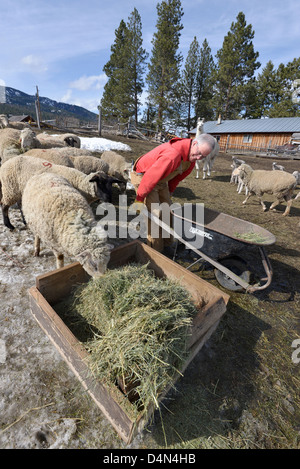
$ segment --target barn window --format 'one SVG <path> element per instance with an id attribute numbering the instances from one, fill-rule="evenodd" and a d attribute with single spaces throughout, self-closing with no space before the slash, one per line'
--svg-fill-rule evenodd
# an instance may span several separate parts
<path id="1" fill-rule="evenodd" d="M 252 139 L 253 135 L 251 134 L 244 134 L 243 139 L 243 143 L 251 143 L 252 141 Z"/>

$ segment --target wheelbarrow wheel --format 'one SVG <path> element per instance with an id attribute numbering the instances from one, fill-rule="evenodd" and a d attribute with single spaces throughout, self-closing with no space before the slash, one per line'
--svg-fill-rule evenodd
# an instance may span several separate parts
<path id="1" fill-rule="evenodd" d="M 248 283 L 250 282 L 251 273 L 248 269 L 246 263 L 242 259 L 234 258 L 228 258 L 220 260 L 219 259 L 219 263 L 226 267 L 235 274 Z M 217 280 L 220 285 L 229 290 L 234 291 L 243 291 L 243 287 L 237 283 L 227 275 L 220 270 L 216 268 L 214 272 Z"/>

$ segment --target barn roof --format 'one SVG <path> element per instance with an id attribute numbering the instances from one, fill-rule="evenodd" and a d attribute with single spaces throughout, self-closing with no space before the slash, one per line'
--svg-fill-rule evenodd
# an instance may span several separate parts
<path id="1" fill-rule="evenodd" d="M 248 133 L 277 133 L 288 132 L 286 133 L 300 132 L 300 117 L 286 117 L 284 118 L 249 119 L 231 120 L 225 120 L 218 124 L 218 121 L 208 121 L 204 123 L 204 133 L 217 134 Z M 196 134 L 196 128 L 188 132 L 191 134 Z"/>

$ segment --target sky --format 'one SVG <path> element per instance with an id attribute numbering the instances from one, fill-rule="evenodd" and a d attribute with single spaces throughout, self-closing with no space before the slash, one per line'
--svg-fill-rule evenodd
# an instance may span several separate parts
<path id="1" fill-rule="evenodd" d="M 47 97 L 65 103 L 79 105 L 96 113 L 107 78 L 102 69 L 110 57 L 111 47 L 115 39 L 115 32 L 122 19 L 126 22 L 135 7 L 141 16 L 143 40 L 143 46 L 151 56 L 153 34 L 156 30 L 158 0 L 83 0 L 52 0 L 48 3 L 44 0 L 0 0 L 0 84 L 20 90 L 33 96 L 38 85 L 40 96 Z M 247 24 L 251 24 L 255 33 L 253 41 L 255 51 L 259 52 L 259 60 L 262 65 L 259 73 L 270 59 L 276 67 L 281 63 L 285 64 L 300 55 L 300 36 L 299 15 L 295 0 L 199 0 L 181 0 L 183 11 L 182 23 L 184 27 L 181 33 L 179 49 L 185 59 L 191 43 L 196 35 L 200 46 L 206 37 L 214 56 L 222 46 L 223 40 L 240 11 L 244 12 Z"/>

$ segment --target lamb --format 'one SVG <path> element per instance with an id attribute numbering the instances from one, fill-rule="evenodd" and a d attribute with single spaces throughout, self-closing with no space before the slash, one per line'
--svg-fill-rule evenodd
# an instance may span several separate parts
<path id="1" fill-rule="evenodd" d="M 284 171 L 285 170 L 284 166 L 280 165 L 279 165 L 275 162 L 273 162 L 272 164 L 272 168 L 273 170 L 277 170 Z"/>
<path id="2" fill-rule="evenodd" d="M 253 170 L 248 164 L 243 164 L 235 170 L 237 172 L 248 188 L 249 192 L 246 198 L 243 202 L 245 205 L 251 195 L 256 195 L 263 208 L 263 212 L 267 210 L 265 205 L 261 198 L 264 193 L 268 193 L 274 195 L 276 199 L 269 208 L 273 210 L 278 204 L 284 200 L 287 202 L 287 206 L 283 215 L 285 216 L 289 215 L 290 210 L 292 203 L 292 198 L 293 192 L 296 186 L 296 179 L 292 174 L 282 171 Z"/>
<path id="3" fill-rule="evenodd" d="M 102 171 L 108 174 L 109 170 L 109 165 L 104 161 L 96 157 L 83 154 L 84 155 L 77 155 L 73 156 L 71 152 L 67 152 L 68 149 L 60 148 L 54 148 L 50 149 L 34 149 L 30 150 L 23 155 L 26 156 L 30 156 L 41 159 L 46 160 L 55 164 L 62 165 L 74 168 L 86 174 L 89 174 L 95 172 Z M 76 150 L 80 152 L 80 148 Z"/>
<path id="4" fill-rule="evenodd" d="M 245 161 L 232 156 L 232 161 L 231 168 L 233 168 L 231 176 L 230 183 L 233 183 L 238 184 L 237 191 L 240 194 L 245 185 L 238 175 L 237 175 L 234 173 L 235 169 L 239 167 L 240 165 L 245 164 Z M 247 187 L 245 187 L 246 195 L 248 194 L 248 190 Z"/>
<path id="5" fill-rule="evenodd" d="M 2 209 L 4 225 L 13 230 L 14 228 L 9 219 L 8 213 L 10 206 L 21 201 L 23 191 L 28 180 L 36 173 L 40 174 L 46 172 L 51 172 L 60 175 L 68 180 L 86 199 L 89 204 L 100 199 L 105 202 L 111 202 L 112 194 L 112 184 L 120 182 L 115 178 L 113 178 L 102 172 L 93 173 L 86 175 L 76 169 L 54 164 L 45 160 L 43 161 L 37 158 L 23 155 L 20 155 L 5 162 L 0 168 L 0 198 Z"/>
<path id="6" fill-rule="evenodd" d="M 210 177 L 212 168 L 216 157 L 219 153 L 220 148 L 218 143 L 216 139 L 214 139 L 215 141 L 215 146 L 211 153 L 205 157 L 207 158 L 201 161 L 204 161 L 203 170 L 203 179 L 206 179 L 206 173 L 208 177 Z M 197 124 L 196 139 L 200 134 L 204 133 L 204 119 L 199 118 L 197 122 Z M 201 164 L 199 160 L 197 160 L 195 164 L 196 172 L 196 176 L 197 180 L 199 178 L 200 164 Z"/>
<path id="7" fill-rule="evenodd" d="M 291 174 L 296 178 L 297 184 L 298 186 L 300 183 L 300 173 L 299 171 L 295 171 Z"/>
<path id="8" fill-rule="evenodd" d="M 113 246 L 107 243 L 107 236 L 105 230 L 97 225 L 92 210 L 83 196 L 63 177 L 53 173 L 49 172 L 32 176 L 27 183 L 24 190 L 22 200 L 23 211 L 29 228 L 35 236 L 35 248 L 34 253 L 37 257 L 40 252 L 40 245 L 41 241 L 54 252 L 56 259 L 56 267 L 61 268 L 64 264 L 64 255 L 68 255 L 78 261 L 89 275 L 93 277 L 100 277 L 105 273 Z"/>
<path id="9" fill-rule="evenodd" d="M 50 135 L 44 132 L 37 135 L 37 138 L 41 145 L 37 148 L 46 148 L 63 147 L 67 146 L 68 147 L 73 147 L 80 148 L 81 144 L 80 138 L 74 134 L 70 133 L 63 134 L 57 135 Z"/>

